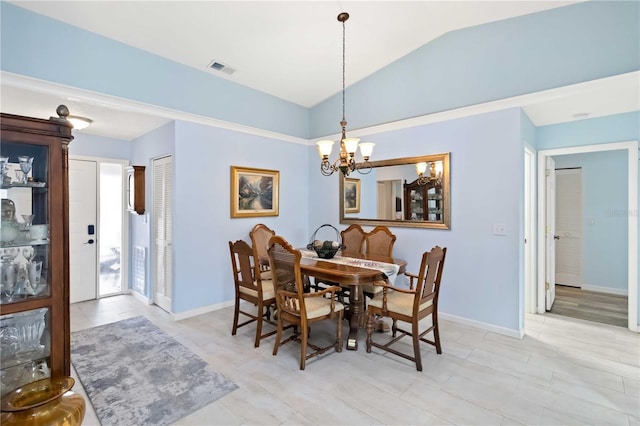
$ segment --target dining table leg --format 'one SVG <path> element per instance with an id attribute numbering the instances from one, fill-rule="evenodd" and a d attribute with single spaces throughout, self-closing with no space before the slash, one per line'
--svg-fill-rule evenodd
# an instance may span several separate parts
<path id="1" fill-rule="evenodd" d="M 358 333 L 364 313 L 364 296 L 361 286 L 352 286 L 350 290 L 350 302 L 349 311 L 350 315 L 349 322 L 350 328 L 346 348 L 348 350 L 357 350 L 358 346 Z"/>

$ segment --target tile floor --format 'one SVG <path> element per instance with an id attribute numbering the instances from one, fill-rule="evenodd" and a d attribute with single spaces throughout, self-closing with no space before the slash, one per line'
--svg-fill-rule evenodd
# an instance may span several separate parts
<path id="1" fill-rule="evenodd" d="M 527 335 L 521 340 L 442 320 L 440 325 L 444 354 L 436 356 L 434 347 L 424 344 L 422 350 L 424 371 L 419 373 L 409 361 L 374 349 L 370 355 L 365 352 L 363 333 L 358 351 L 331 352 L 307 362 L 306 371 L 298 370 L 299 345 L 292 343 L 285 345 L 276 357 L 272 356 L 273 336 L 264 340 L 259 348 L 253 349 L 255 327 L 251 325 L 241 328 L 236 336 L 231 336 L 232 307 L 175 322 L 163 311 L 153 306 L 148 306 L 131 296 L 124 295 L 71 305 L 71 331 L 83 329 L 138 315 L 145 316 L 239 385 L 238 389 L 206 407 L 180 420 L 179 425 L 291 424 L 352 425 L 370 424 L 545 425 L 640 425 L 640 336 L 623 328 L 552 315 L 527 315 L 526 320 Z M 334 327 L 322 327 L 311 331 L 314 339 L 328 339 Z M 100 424 L 89 406 L 84 425 L 91 426 Z M 410 351 L 410 341 L 405 338 L 400 344 Z M 78 383 L 74 390 L 85 393 Z"/>

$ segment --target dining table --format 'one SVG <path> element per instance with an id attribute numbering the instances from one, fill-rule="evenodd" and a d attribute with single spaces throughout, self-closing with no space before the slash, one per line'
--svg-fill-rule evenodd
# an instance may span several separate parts
<path id="1" fill-rule="evenodd" d="M 317 280 L 335 283 L 350 290 L 349 303 L 347 313 L 350 327 L 346 349 L 351 350 L 358 350 L 358 331 L 365 325 L 365 297 L 363 291 L 363 285 L 383 280 L 388 281 L 389 277 L 385 272 L 385 268 L 395 265 L 394 270 L 395 274 L 392 278 L 405 272 L 407 263 L 404 259 L 375 255 L 368 255 L 356 252 L 343 252 L 338 256 L 332 259 L 319 258 L 313 251 L 301 250 L 303 256 L 300 263 L 301 273 L 307 277 L 312 277 Z"/>

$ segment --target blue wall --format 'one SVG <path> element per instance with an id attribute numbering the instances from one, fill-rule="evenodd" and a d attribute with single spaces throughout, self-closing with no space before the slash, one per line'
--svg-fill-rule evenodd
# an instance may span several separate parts
<path id="1" fill-rule="evenodd" d="M 375 160 L 451 151 L 451 231 L 397 228 L 396 256 L 409 260 L 409 270 L 417 270 L 420 252 L 439 244 L 450 248 L 440 306 L 442 312 L 516 332 L 522 328 L 522 285 L 523 149 L 525 142 L 540 149 L 640 139 L 639 112 L 536 129 L 518 108 L 477 116 L 369 135 L 367 140 L 376 143 Z M 226 242 L 247 236 L 254 223 L 263 222 L 297 245 L 304 245 L 315 228 L 324 223 L 338 224 L 338 176 L 322 177 L 318 171 L 318 157 L 314 147 L 176 121 L 133 141 L 130 163 L 150 167 L 153 157 L 169 154 L 174 155 L 174 312 L 183 312 L 231 300 L 232 288 Z M 633 71 L 640 69 L 639 2 L 591 2 L 582 3 L 448 33 L 347 89 L 349 129 L 353 129 Z M 337 133 L 340 107 L 338 94 L 310 110 L 225 80 L 2 2 L 0 6 L 0 65 L 2 70 L 30 77 L 303 138 Z M 274 169 L 281 171 L 281 214 L 275 218 L 229 219 L 229 165 Z M 132 245 L 149 246 L 151 218 L 131 215 Z M 99 144 L 83 145 L 76 148 L 81 155 L 106 155 L 110 150 Z M 493 223 L 507 224 L 507 237 L 492 236 Z M 151 202 L 151 173 L 147 172 L 147 204 Z M 54 40 L 61 48 L 53 48 L 44 40 Z M 148 267 L 148 284 L 153 279 Z"/>
<path id="2" fill-rule="evenodd" d="M 583 275 L 585 286 L 599 287 L 626 292 L 628 287 L 628 225 L 627 221 L 628 203 L 628 170 L 627 151 L 618 150 L 593 153 L 554 156 L 556 169 L 581 167 L 582 171 L 582 207 L 583 221 L 582 225 Z"/>
<path id="3" fill-rule="evenodd" d="M 74 139 L 69 146 L 69 155 L 86 156 L 115 159 L 123 159 L 127 160 L 131 158 L 133 146 L 132 142 L 110 138 L 86 134 L 78 131 L 73 131 Z"/>
<path id="4" fill-rule="evenodd" d="M 590 1 L 451 32 L 414 51 L 347 89 L 346 96 L 348 101 L 346 115 L 351 130 L 369 126 L 558 87 L 638 70 L 640 66 L 640 2 Z M 312 137 L 319 137 L 339 131 L 341 95 L 338 94 L 312 108 L 310 130 Z"/>
<path id="5" fill-rule="evenodd" d="M 216 76 L 204 71 L 185 66 L 150 53 L 31 12 L 3 1 L 0 5 L 0 63 L 2 70 L 35 78 L 159 106 L 300 137 L 308 137 L 308 109 Z"/>
<path id="6" fill-rule="evenodd" d="M 519 227 L 522 215 L 518 205 L 523 198 L 523 146 L 520 135 L 521 117 L 519 108 L 367 136 L 367 141 L 377 143 L 374 152 L 376 160 L 447 152 L 451 152 L 451 230 L 392 228 L 397 237 L 393 255 L 408 260 L 408 271 L 418 271 L 421 253 L 436 245 L 448 247 L 447 257 L 440 300 L 440 312 L 494 325 L 505 330 L 520 330 L 519 305 L 522 277 L 519 266 L 523 255 Z M 310 189 L 315 195 L 310 198 L 309 224 L 339 223 L 338 186 L 337 176 L 322 177 L 315 168 L 310 168 Z M 508 236 L 492 236 L 493 223 L 507 224 Z M 312 162 L 317 163 L 317 153 Z"/>

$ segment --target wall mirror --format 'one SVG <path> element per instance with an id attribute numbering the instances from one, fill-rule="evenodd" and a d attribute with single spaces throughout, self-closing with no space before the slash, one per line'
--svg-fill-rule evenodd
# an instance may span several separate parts
<path id="1" fill-rule="evenodd" d="M 341 177 L 339 186 L 340 198 L 340 223 L 345 224 L 356 223 L 362 225 L 450 229 L 450 153 L 401 158 L 371 162 L 372 168 L 369 174 L 355 174 L 348 177 Z"/>

